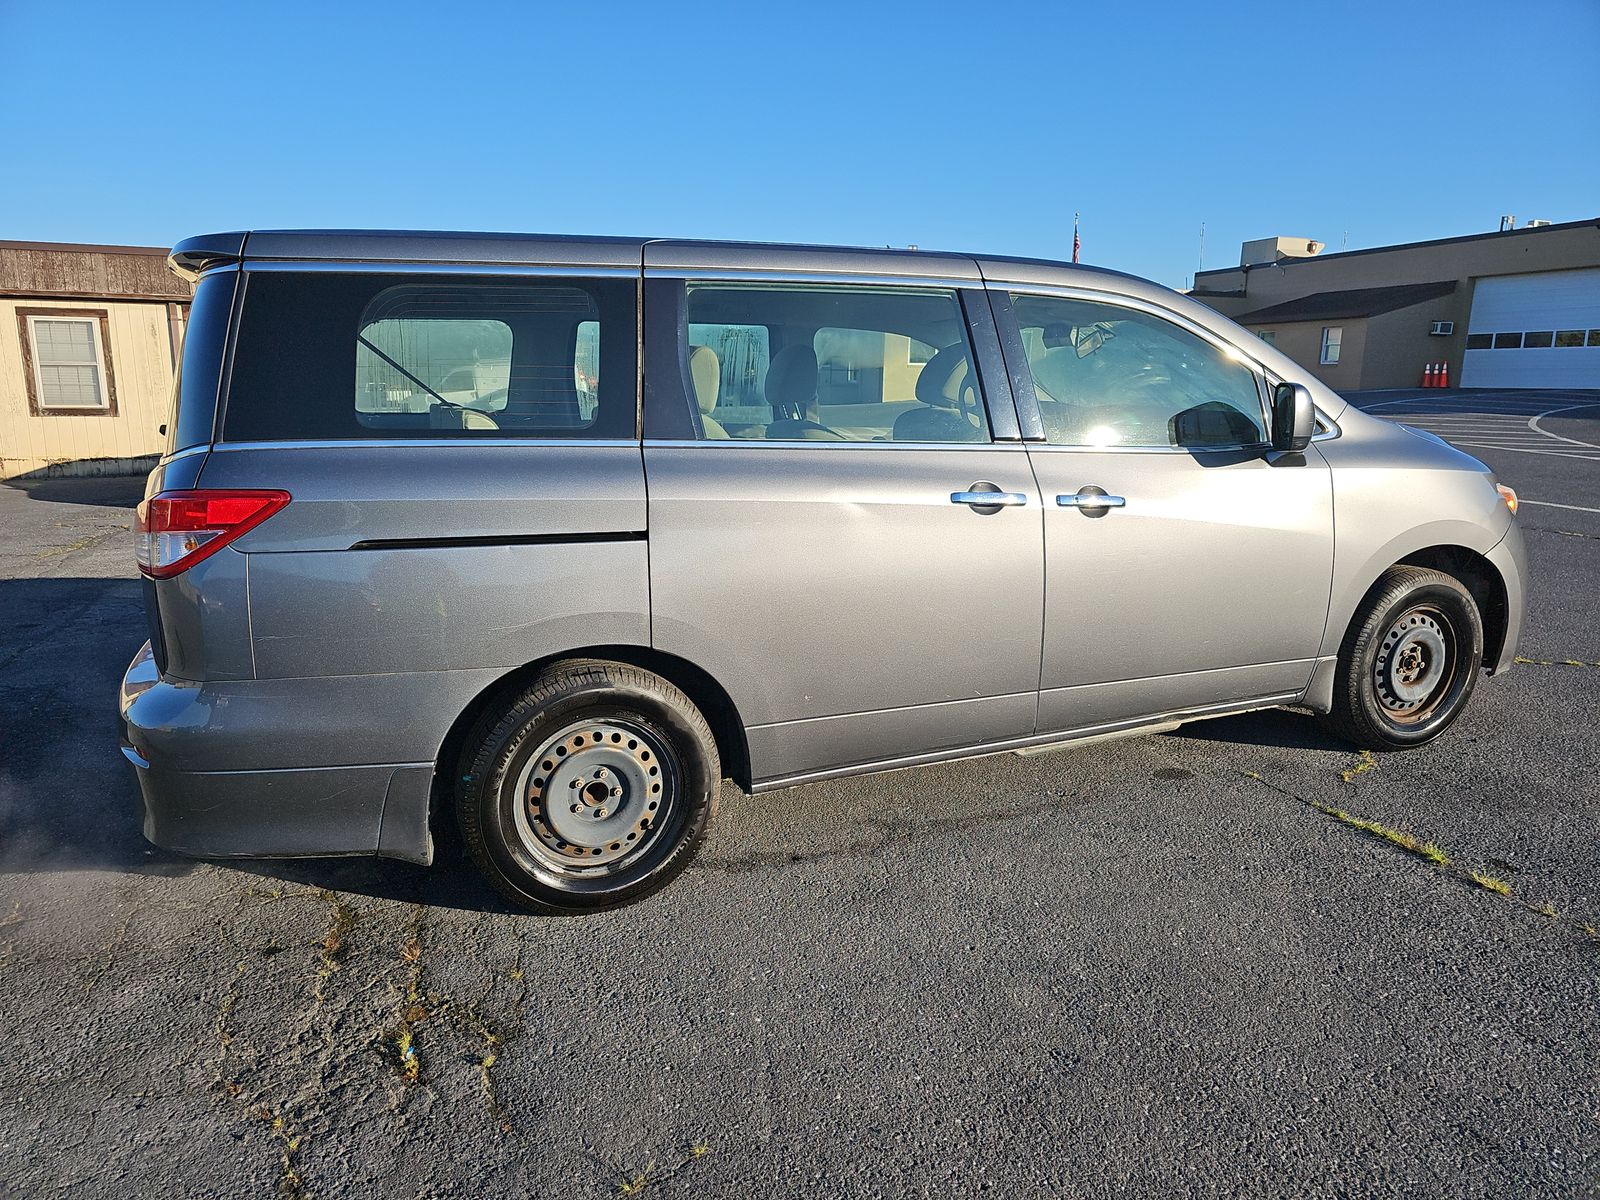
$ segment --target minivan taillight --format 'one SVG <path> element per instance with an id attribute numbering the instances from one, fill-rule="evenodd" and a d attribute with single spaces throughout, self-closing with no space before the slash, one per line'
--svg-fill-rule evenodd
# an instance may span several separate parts
<path id="1" fill-rule="evenodd" d="M 278 512 L 292 500 L 289 493 L 279 490 L 198 489 L 165 491 L 138 504 L 135 527 L 137 564 L 143 573 L 157 579 L 170 578 L 190 568 Z"/>

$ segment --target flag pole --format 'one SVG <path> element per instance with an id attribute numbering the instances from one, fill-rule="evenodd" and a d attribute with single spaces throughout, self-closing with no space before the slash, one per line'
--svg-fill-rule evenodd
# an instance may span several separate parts
<path id="1" fill-rule="evenodd" d="M 1075 211 L 1074 218 L 1074 232 L 1072 250 L 1072 263 L 1078 263 L 1080 258 L 1080 253 L 1081 243 L 1079 233 L 1080 214 Z"/>

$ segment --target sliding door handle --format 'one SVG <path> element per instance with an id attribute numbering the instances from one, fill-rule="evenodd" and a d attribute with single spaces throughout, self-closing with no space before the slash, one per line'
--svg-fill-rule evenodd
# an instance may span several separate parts
<path id="1" fill-rule="evenodd" d="M 1057 506 L 1077 508 L 1087 516 L 1104 516 L 1110 509 L 1125 507 L 1127 502 L 1124 497 L 1107 494 L 1103 489 L 1092 485 L 1081 488 L 1076 494 L 1063 494 L 1056 497 Z"/>

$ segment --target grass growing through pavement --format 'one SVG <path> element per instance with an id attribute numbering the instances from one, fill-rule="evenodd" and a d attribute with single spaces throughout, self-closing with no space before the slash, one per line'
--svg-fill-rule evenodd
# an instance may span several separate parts
<path id="1" fill-rule="evenodd" d="M 1512 901 L 1533 912 L 1550 919 L 1562 921 L 1585 937 L 1600 940 L 1600 929 L 1593 924 L 1563 915 L 1549 900 L 1536 903 L 1518 896 L 1509 882 L 1479 870 L 1456 866 L 1447 852 L 1432 841 L 1424 842 L 1409 832 L 1309 799 L 1267 780 L 1257 772 L 1245 770 L 1242 774 L 1346 826 L 1390 845 L 1446 874 Z M 1341 772 L 1341 778 L 1348 784 L 1356 775 L 1377 765 L 1370 751 L 1364 751 L 1357 763 Z"/>
<path id="2" fill-rule="evenodd" d="M 1467 873 L 1471 881 L 1484 889 L 1503 896 L 1509 896 L 1513 894 L 1511 885 L 1506 881 L 1476 870 L 1472 870 Z M 1544 909 L 1554 909 L 1547 903 L 1543 908 L 1539 906 L 1529 906 L 1546 915 L 1553 915 Z"/>
<path id="3" fill-rule="evenodd" d="M 1408 853 L 1441 867 L 1449 866 L 1452 860 L 1441 848 L 1431 841 L 1424 842 L 1407 831 L 1351 814 L 1341 809 L 1311 801 L 1310 806 L 1346 825 L 1396 846 Z"/>
<path id="4" fill-rule="evenodd" d="M 1341 778 L 1343 782 L 1348 784 L 1353 782 L 1356 776 L 1376 768 L 1378 764 L 1371 750 L 1363 750 L 1356 762 L 1341 771 Z"/>
<path id="5" fill-rule="evenodd" d="M 711 1148 L 708 1142 L 697 1141 L 678 1154 L 676 1163 L 659 1170 L 653 1160 L 640 1172 L 627 1174 L 619 1181 L 617 1193 L 619 1197 L 638 1197 L 654 1184 L 663 1183 L 677 1175 L 690 1165 L 710 1153 Z"/>

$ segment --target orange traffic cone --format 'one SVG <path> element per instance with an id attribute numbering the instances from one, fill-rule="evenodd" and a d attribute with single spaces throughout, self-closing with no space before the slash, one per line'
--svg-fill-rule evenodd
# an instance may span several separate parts
<path id="1" fill-rule="evenodd" d="M 1430 389 L 1433 385 L 1433 365 L 1431 362 L 1424 365 L 1421 382 L 1421 387 Z"/>
<path id="2" fill-rule="evenodd" d="M 1441 388 L 1449 388 L 1448 361 L 1441 361 L 1439 365 L 1438 379 L 1437 386 Z"/>

